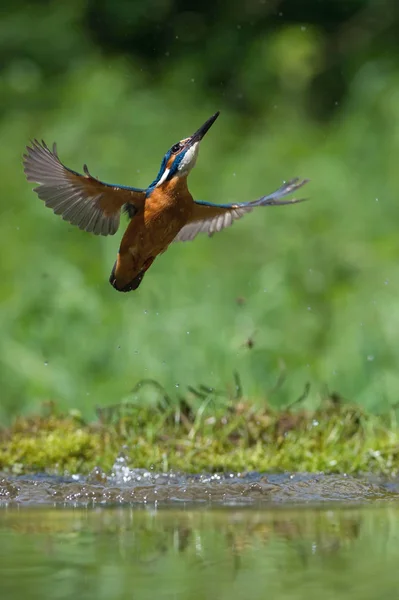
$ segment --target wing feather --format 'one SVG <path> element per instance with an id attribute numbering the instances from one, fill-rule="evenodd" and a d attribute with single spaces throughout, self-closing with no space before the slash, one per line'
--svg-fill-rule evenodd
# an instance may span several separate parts
<path id="1" fill-rule="evenodd" d="M 35 140 L 27 148 L 27 152 L 24 156 L 24 169 L 27 180 L 40 184 L 34 190 L 46 205 L 68 222 L 84 230 L 99 235 L 113 235 L 119 227 L 121 207 L 131 207 L 130 213 L 135 213 L 143 208 L 145 200 L 145 191 L 137 188 L 118 186 L 105 183 L 91 176 L 86 165 L 83 166 L 84 176 L 68 168 L 62 164 L 58 156 L 56 145 L 50 150 L 44 141 L 40 142 Z"/>
<path id="2" fill-rule="evenodd" d="M 206 202 L 194 201 L 194 209 L 189 223 L 182 228 L 174 241 L 191 241 L 200 233 L 206 233 L 210 236 L 219 231 L 232 225 L 234 221 L 239 219 L 250 212 L 256 207 L 261 206 L 286 205 L 302 202 L 305 199 L 280 200 L 282 198 L 303 186 L 308 180 L 300 180 L 296 178 L 282 185 L 279 189 L 272 193 L 250 202 L 234 204 L 214 204 Z"/>

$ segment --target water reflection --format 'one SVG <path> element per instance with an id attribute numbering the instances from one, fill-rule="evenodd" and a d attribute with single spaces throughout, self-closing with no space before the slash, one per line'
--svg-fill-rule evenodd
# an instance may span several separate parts
<path id="1" fill-rule="evenodd" d="M 80 599 L 103 598 L 232 598 L 320 598 L 333 598 L 340 591 L 339 598 L 389 598 L 398 582 L 396 565 L 399 554 L 397 539 L 399 531 L 398 511 L 394 505 L 376 508 L 315 508 L 256 510 L 252 508 L 191 510 L 134 508 L 90 509 L 10 509 L 0 511 L 0 590 L 5 598 L 68 598 L 77 595 Z"/>
<path id="2" fill-rule="evenodd" d="M 146 540 L 146 547 L 150 554 L 179 553 L 192 553 L 199 556 L 207 551 L 210 539 L 216 536 L 226 551 L 236 555 L 273 543 L 277 540 L 296 543 L 302 554 L 305 546 L 312 556 L 315 552 L 330 553 L 350 544 L 359 537 L 362 527 L 363 515 L 362 510 L 283 509 L 278 511 L 255 511 L 250 509 L 190 510 L 173 510 L 125 509 L 121 508 L 106 510 L 44 510 L 40 509 L 0 511 L 0 535 L 10 531 L 27 534 L 45 533 L 56 536 L 65 533 L 77 535 L 89 532 L 93 535 L 116 535 L 119 552 L 123 546 L 122 540 L 131 540 L 131 533 L 142 548 L 141 538 Z"/>

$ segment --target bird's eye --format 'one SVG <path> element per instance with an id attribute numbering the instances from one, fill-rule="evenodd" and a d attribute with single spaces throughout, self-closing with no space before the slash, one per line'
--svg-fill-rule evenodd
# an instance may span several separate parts
<path id="1" fill-rule="evenodd" d="M 181 148 L 181 144 L 180 142 L 176 144 L 171 148 L 171 149 L 173 153 L 174 153 L 178 152 Z"/>

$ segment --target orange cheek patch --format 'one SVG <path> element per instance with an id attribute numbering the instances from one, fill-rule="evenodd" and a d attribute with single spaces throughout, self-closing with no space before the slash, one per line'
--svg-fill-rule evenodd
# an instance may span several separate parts
<path id="1" fill-rule="evenodd" d="M 174 161 L 174 157 L 175 158 L 172 154 L 172 156 L 170 156 L 167 162 L 166 168 L 170 169 Z"/>

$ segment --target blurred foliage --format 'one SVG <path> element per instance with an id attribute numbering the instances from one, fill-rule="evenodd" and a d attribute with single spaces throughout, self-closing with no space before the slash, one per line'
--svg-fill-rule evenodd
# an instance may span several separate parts
<path id="1" fill-rule="evenodd" d="M 115 403 L 127 396 L 138 378 L 154 378 L 174 393 L 201 382 L 224 388 L 235 369 L 240 373 L 245 396 L 278 404 L 292 402 L 311 381 L 309 404 L 315 406 L 326 389 L 381 411 L 398 401 L 399 253 L 399 182 L 396 158 L 399 148 L 399 68 L 398 61 L 399 5 L 385 0 L 208 2 L 101 0 L 17 2 L 2 11 L 0 22 L 0 121 L 2 180 L 0 234 L 2 257 L 0 268 L 0 379 L 2 383 L 1 418 L 34 408 L 43 400 L 55 399 L 65 407 L 77 407 L 91 415 L 95 406 Z M 216 201 L 250 200 L 275 189 L 285 180 L 295 176 L 311 178 L 306 190 L 311 200 L 298 206 L 259 210 L 213 238 L 173 246 L 155 262 L 138 292 L 124 295 L 114 291 L 107 281 L 121 237 L 99 239 L 74 229 L 45 209 L 24 179 L 20 158 L 30 137 L 57 140 L 61 160 L 76 170 L 85 162 L 100 179 L 145 187 L 152 180 L 167 147 L 191 133 L 218 108 L 223 113 L 205 141 L 190 183 L 195 198 Z"/>

